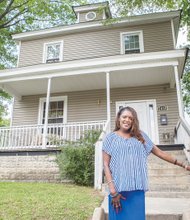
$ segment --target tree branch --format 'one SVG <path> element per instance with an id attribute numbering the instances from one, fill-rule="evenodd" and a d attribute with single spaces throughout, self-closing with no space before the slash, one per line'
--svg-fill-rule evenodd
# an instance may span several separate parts
<path id="1" fill-rule="evenodd" d="M 0 15 L 0 20 L 2 20 L 3 16 L 4 18 L 6 14 L 8 14 L 11 7 L 14 2 L 14 0 L 11 0 L 9 4 L 6 8 L 4 12 Z"/>
<path id="2" fill-rule="evenodd" d="M 5 26 L 1 26 L 0 24 L 0 29 L 7 28 L 8 28 L 17 24 L 20 22 L 25 20 L 26 19 L 22 19 L 18 20 L 15 22 L 11 24 Z"/>
<path id="3" fill-rule="evenodd" d="M 50 3 L 63 3 L 63 2 L 56 0 L 50 0 Z"/>
<path id="4" fill-rule="evenodd" d="M 1 3 L 4 1 L 7 1 L 5 0 L 0 0 L 0 4 Z"/>
<path id="5" fill-rule="evenodd" d="M 23 6 L 28 3 L 29 3 L 30 0 L 27 0 L 27 1 L 20 5 L 18 5 L 14 7 L 13 6 L 9 12 L 14 11 L 14 10 L 19 8 Z"/>
<path id="6" fill-rule="evenodd" d="M 26 9 L 24 9 L 11 18 L 10 20 L 1 25 L 0 26 L 0 30 L 2 28 L 6 28 L 11 26 L 16 23 L 20 22 L 21 19 L 20 19 L 14 23 L 12 24 L 10 24 L 11 22 L 19 16 L 27 12 L 29 10 L 25 8 Z"/>

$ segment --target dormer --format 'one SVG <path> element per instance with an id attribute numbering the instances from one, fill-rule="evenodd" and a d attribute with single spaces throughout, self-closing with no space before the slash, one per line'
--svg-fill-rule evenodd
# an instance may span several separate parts
<path id="1" fill-rule="evenodd" d="M 79 6 L 73 6 L 73 11 L 74 11 L 77 18 L 77 23 L 93 21 L 104 20 L 112 17 L 109 6 L 109 4 L 108 2 L 104 2 L 102 3 L 98 3 L 85 5 Z"/>

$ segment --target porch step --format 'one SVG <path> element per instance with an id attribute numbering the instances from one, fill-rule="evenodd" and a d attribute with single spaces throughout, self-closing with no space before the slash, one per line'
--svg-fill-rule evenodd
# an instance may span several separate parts
<path id="1" fill-rule="evenodd" d="M 147 219 L 152 220 L 180 220 L 182 219 L 183 213 L 189 211 L 190 203 L 190 199 L 188 198 L 156 198 L 146 197 L 146 209 Z"/>
<path id="2" fill-rule="evenodd" d="M 184 145 L 182 144 L 164 144 L 162 145 L 157 145 L 161 150 L 166 151 L 174 151 L 183 150 L 184 149 Z"/>
<path id="3" fill-rule="evenodd" d="M 172 167 L 168 167 L 167 169 L 163 169 L 160 167 L 158 168 L 153 168 L 149 170 L 149 177 L 160 176 L 158 177 L 165 176 L 175 176 L 176 174 L 176 177 L 182 177 L 188 175 L 190 175 L 190 174 L 187 174 L 187 171 L 184 170 L 183 172 L 182 168 L 179 167 L 179 170 L 178 168 L 176 169 L 172 169 Z"/>
<path id="4" fill-rule="evenodd" d="M 190 186 L 187 184 L 182 184 L 176 185 L 175 183 L 171 185 L 172 184 L 164 184 L 163 182 L 163 185 L 160 181 L 160 184 L 156 183 L 158 184 L 153 183 L 152 185 L 150 184 L 149 188 L 150 192 L 154 191 L 155 192 L 177 192 L 175 191 L 184 192 L 190 192 Z"/>
<path id="5" fill-rule="evenodd" d="M 179 191 L 175 191 L 171 192 L 170 190 L 170 192 L 166 191 L 167 192 L 161 191 L 163 192 L 159 191 L 160 192 L 156 191 L 150 191 L 146 193 L 147 198 L 148 197 L 159 198 L 188 198 L 186 199 L 190 198 L 190 190 L 189 192 L 185 191 L 186 192 L 182 191 L 181 192 Z"/>
<path id="6" fill-rule="evenodd" d="M 157 197 L 169 197 L 173 198 L 174 196 L 178 197 L 187 198 L 189 197 L 190 189 L 190 173 L 182 168 L 169 163 L 164 161 L 157 157 L 152 154 L 151 154 L 148 159 L 149 182 L 149 186 L 150 192 L 146 195 L 151 197 L 154 195 Z M 180 161 L 185 163 L 188 164 L 185 154 L 183 150 L 183 145 L 164 145 L 166 146 L 162 146 L 162 150 L 163 150 L 172 155 Z M 179 192 L 177 193 L 175 195 L 175 192 Z"/>

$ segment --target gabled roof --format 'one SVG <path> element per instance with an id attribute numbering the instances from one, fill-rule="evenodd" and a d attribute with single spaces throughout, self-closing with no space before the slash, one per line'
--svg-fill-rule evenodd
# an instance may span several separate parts
<path id="1" fill-rule="evenodd" d="M 180 20 L 181 13 L 181 9 L 176 11 L 161 12 L 148 14 L 133 16 L 129 16 L 125 18 L 120 19 L 116 22 L 111 23 L 110 26 L 108 23 L 107 25 L 100 21 L 96 21 L 80 23 L 64 26 L 60 26 L 41 30 L 25 32 L 16 34 L 12 36 L 16 41 L 27 40 L 40 39 L 38 38 L 50 37 L 62 34 L 67 34 L 80 32 L 87 31 L 102 29 L 109 29 L 111 25 L 111 27 L 117 27 L 128 26 L 144 24 L 154 23 L 168 21 L 173 19 L 174 21 L 175 33 L 177 37 Z"/>

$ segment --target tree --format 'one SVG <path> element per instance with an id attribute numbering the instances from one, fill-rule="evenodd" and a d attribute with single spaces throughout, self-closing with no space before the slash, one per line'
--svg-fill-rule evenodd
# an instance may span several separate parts
<path id="1" fill-rule="evenodd" d="M 53 26 L 64 25 L 73 22 L 75 16 L 73 12 L 71 6 L 76 5 L 83 4 L 87 1 L 83 0 L 0 0 L 0 69 L 8 68 L 16 66 L 16 62 L 17 58 L 16 53 L 16 45 L 11 36 L 11 34 L 25 31 L 36 30 L 43 28 L 48 28 Z M 7 102 L 8 104 L 12 97 L 2 90 L 0 90 L 0 127 L 8 122 L 2 118 L 6 115 L 7 109 Z"/>
<path id="2" fill-rule="evenodd" d="M 110 0 L 111 5 L 117 9 L 115 10 L 117 15 L 124 16 L 138 14 L 151 13 L 160 11 L 173 10 L 182 9 L 182 15 L 181 17 L 182 25 L 187 25 L 189 28 L 190 24 L 190 5 L 189 0 Z"/>
<path id="3" fill-rule="evenodd" d="M 184 74 L 182 80 L 182 90 L 184 105 L 187 113 L 190 115 L 190 54 L 187 59 L 186 65 L 184 70 Z M 189 46 L 190 48 L 190 45 Z"/>

